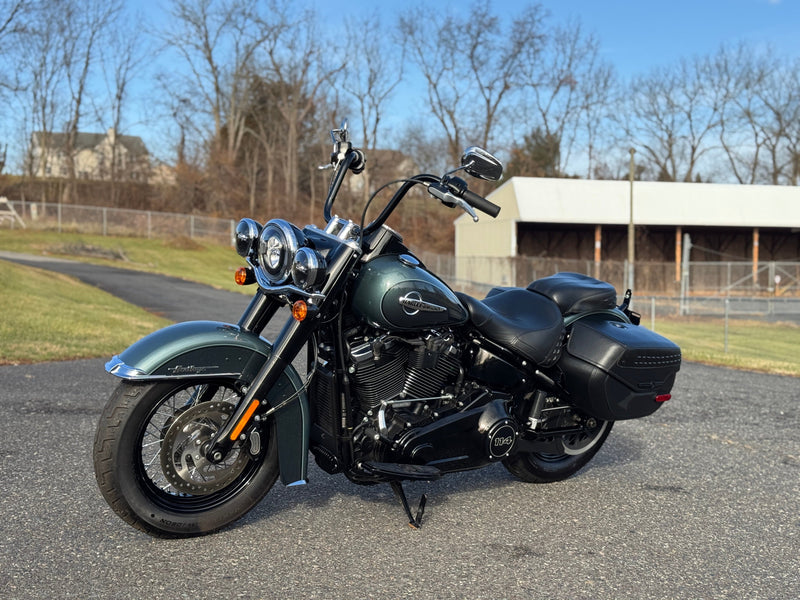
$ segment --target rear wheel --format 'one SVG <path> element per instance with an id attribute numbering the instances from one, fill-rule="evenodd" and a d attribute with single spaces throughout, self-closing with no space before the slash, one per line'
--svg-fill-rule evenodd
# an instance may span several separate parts
<path id="1" fill-rule="evenodd" d="M 534 483 L 548 483 L 566 479 L 584 467 L 595 455 L 608 437 L 613 425 L 613 421 L 606 421 L 596 420 L 594 427 L 588 428 L 578 433 L 562 437 L 558 442 L 556 451 L 545 453 L 534 452 L 516 453 L 502 462 L 509 472 L 523 481 Z"/>
<path id="2" fill-rule="evenodd" d="M 262 424 L 256 434 L 236 444 L 220 464 L 205 460 L 203 450 L 205 445 L 231 416 L 240 396 L 232 381 L 205 381 L 197 382 L 120 383 L 108 402 L 100 420 L 94 444 L 94 463 L 96 479 L 104 498 L 119 516 L 134 527 L 160 537 L 190 536 L 211 532 L 236 520 L 258 503 L 270 489 L 278 477 L 277 450 L 273 419 Z"/>

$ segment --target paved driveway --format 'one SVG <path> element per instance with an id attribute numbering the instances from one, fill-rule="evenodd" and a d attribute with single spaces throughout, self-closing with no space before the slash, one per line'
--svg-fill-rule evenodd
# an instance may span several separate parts
<path id="1" fill-rule="evenodd" d="M 686 364 L 679 375 L 672 400 L 650 418 L 617 423 L 608 441 L 589 467 L 568 481 L 546 485 L 523 484 L 506 473 L 502 466 L 448 476 L 437 482 L 408 484 L 409 496 L 430 495 L 422 530 L 410 530 L 388 486 L 360 487 L 311 467 L 309 486 L 288 489 L 277 484 L 264 501 L 239 523 L 215 535 L 187 540 L 155 540 L 128 527 L 111 512 L 96 489 L 91 467 L 91 448 L 97 418 L 116 381 L 103 372 L 103 359 L 0 368 L 0 401 L 6 417 L 0 421 L 0 597 L 13 599 L 54 598 L 509 598 L 754 598 L 800 599 L 800 379 Z M 154 297 L 183 311 L 186 295 L 169 284 Z"/>

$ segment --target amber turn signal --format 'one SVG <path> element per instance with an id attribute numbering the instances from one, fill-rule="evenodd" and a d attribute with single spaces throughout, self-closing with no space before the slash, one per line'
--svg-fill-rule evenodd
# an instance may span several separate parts
<path id="1" fill-rule="evenodd" d="M 239 285 L 247 285 L 251 284 L 255 282 L 255 275 L 253 269 L 249 267 L 241 267 L 235 271 L 235 283 Z"/>
<path id="2" fill-rule="evenodd" d="M 306 302 L 302 300 L 297 300 L 292 306 L 292 315 L 294 319 L 301 322 L 307 318 L 308 314 L 308 306 Z"/>

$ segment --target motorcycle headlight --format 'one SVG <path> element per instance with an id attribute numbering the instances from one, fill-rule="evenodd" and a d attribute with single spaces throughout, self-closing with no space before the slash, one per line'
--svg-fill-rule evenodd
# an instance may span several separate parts
<path id="1" fill-rule="evenodd" d="M 300 245 L 302 234 L 292 224 L 280 219 L 273 219 L 266 224 L 262 230 L 259 237 L 258 258 L 260 267 L 272 285 L 282 284 L 288 280 L 291 272 L 293 259 Z"/>
<path id="2" fill-rule="evenodd" d="M 292 276 L 294 284 L 303 289 L 308 290 L 321 283 L 324 278 L 326 265 L 324 259 L 314 250 L 307 247 L 302 247 L 295 253 L 292 268 Z"/>
<path id="3" fill-rule="evenodd" d="M 237 253 L 246 259 L 252 251 L 256 249 L 255 245 L 259 237 L 261 230 L 261 225 L 252 219 L 246 218 L 238 222 L 235 232 L 235 245 Z"/>

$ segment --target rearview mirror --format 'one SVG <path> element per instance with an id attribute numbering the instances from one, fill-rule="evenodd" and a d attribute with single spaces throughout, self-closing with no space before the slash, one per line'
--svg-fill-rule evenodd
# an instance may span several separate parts
<path id="1" fill-rule="evenodd" d="M 461 165 L 468 174 L 476 178 L 491 181 L 496 181 L 501 178 L 503 171 L 503 166 L 501 162 L 487 151 L 477 146 L 473 146 L 466 149 L 461 158 Z"/>

